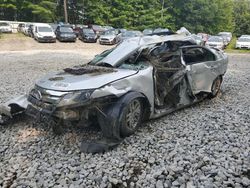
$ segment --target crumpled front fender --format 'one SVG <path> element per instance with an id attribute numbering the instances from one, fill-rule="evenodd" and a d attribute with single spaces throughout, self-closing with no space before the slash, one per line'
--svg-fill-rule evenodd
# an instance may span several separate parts
<path id="1" fill-rule="evenodd" d="M 19 96 L 6 102 L 5 104 L 1 105 L 0 106 L 0 114 L 2 114 L 8 116 L 12 118 L 14 115 L 24 112 L 28 105 L 29 104 L 30 104 L 27 99 L 27 95 L 22 95 L 20 96 Z"/>

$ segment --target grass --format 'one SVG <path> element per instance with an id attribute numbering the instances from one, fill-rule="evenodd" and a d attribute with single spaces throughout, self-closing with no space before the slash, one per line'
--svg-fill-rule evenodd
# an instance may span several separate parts
<path id="1" fill-rule="evenodd" d="M 25 35 L 21 33 L 1 33 L 0 36 L 0 40 L 11 39 L 20 39 L 25 38 Z"/>
<path id="2" fill-rule="evenodd" d="M 250 50 L 240 49 L 235 49 L 235 45 L 236 45 L 237 38 L 234 36 L 231 41 L 229 45 L 226 47 L 225 52 L 230 53 L 250 53 Z"/>

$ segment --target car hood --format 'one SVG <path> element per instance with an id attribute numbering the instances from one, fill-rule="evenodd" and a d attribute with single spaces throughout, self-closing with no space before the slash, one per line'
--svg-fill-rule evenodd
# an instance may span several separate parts
<path id="1" fill-rule="evenodd" d="M 36 85 L 45 89 L 59 91 L 72 91 L 79 90 L 94 89 L 99 88 L 107 84 L 120 79 L 136 74 L 138 72 L 133 70 L 117 69 L 104 68 L 104 70 L 103 71 L 101 66 L 97 71 L 91 71 L 87 73 L 83 71 L 84 73 L 79 72 L 80 69 L 75 68 L 66 70 L 66 68 L 64 72 L 57 72 L 51 73 L 47 75 L 41 79 L 36 82 Z M 97 67 L 95 66 L 88 66 L 91 67 Z"/>

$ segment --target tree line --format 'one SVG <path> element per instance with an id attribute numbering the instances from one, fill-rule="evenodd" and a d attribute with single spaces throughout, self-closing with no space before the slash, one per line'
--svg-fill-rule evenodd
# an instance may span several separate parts
<path id="1" fill-rule="evenodd" d="M 79 0 L 67 0 L 68 19 L 71 24 L 91 24 L 110 25 L 117 28 L 137 29 L 142 30 L 146 28 L 155 28 L 160 27 L 175 30 L 183 26 L 192 32 L 204 32 L 213 34 L 222 31 L 230 31 L 234 32 L 238 35 L 245 34 L 250 34 L 250 0 L 162 0 Z M 0 0 L 0 20 L 12 20 L 32 22 L 53 22 L 64 21 L 64 0 Z"/>

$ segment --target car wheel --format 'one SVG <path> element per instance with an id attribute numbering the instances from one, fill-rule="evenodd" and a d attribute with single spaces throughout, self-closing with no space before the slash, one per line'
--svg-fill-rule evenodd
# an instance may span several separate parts
<path id="1" fill-rule="evenodd" d="M 218 94 L 220 90 L 222 81 L 222 77 L 220 76 L 218 77 L 214 80 L 214 81 L 212 85 L 211 92 L 209 96 L 209 98 L 215 98 Z"/>
<path id="2" fill-rule="evenodd" d="M 133 134 L 140 125 L 142 121 L 143 117 L 143 104 L 141 100 L 142 99 L 136 98 L 132 100 L 123 108 L 122 115 L 122 120 L 120 129 L 120 133 L 122 137 L 131 136 L 129 135 Z"/>
<path id="3" fill-rule="evenodd" d="M 54 120 L 50 122 L 50 124 L 52 128 L 52 130 L 55 135 L 59 135 L 63 134 L 63 133 L 65 129 L 64 124 L 63 126 L 63 121 L 58 119 L 54 119 Z"/>
<path id="4" fill-rule="evenodd" d="M 0 113 L 0 125 L 5 125 L 9 123 L 11 119 L 11 118 L 3 114 L 1 115 Z"/>

